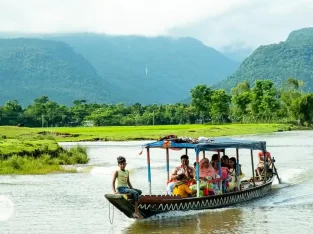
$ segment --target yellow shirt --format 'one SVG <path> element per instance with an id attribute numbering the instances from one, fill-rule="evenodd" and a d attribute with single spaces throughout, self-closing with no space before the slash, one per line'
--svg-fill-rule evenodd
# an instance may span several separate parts
<path id="1" fill-rule="evenodd" d="M 189 196 L 191 193 L 192 195 L 192 191 L 186 184 L 182 184 L 176 187 L 174 187 L 173 194 L 175 195 L 179 195 L 183 198 L 185 198 Z"/>
<path id="2" fill-rule="evenodd" d="M 117 182 L 117 188 L 122 187 L 128 187 L 127 179 L 128 179 L 129 174 L 128 170 L 123 170 L 125 171 L 120 170 L 116 171 L 118 172 L 117 180 L 118 184 Z"/>

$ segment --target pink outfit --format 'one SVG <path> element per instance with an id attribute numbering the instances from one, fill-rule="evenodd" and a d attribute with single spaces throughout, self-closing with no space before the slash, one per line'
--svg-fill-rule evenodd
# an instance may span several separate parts
<path id="1" fill-rule="evenodd" d="M 229 169 L 226 167 L 221 167 L 222 176 L 221 176 L 223 181 L 229 178 Z"/>
<path id="2" fill-rule="evenodd" d="M 205 158 L 201 160 L 199 164 L 200 164 L 200 177 L 203 178 L 209 176 L 213 178 L 214 180 L 216 173 L 214 169 L 207 158 Z M 204 164 L 207 160 L 209 166 L 207 167 L 209 168 L 205 168 L 204 165 Z"/>

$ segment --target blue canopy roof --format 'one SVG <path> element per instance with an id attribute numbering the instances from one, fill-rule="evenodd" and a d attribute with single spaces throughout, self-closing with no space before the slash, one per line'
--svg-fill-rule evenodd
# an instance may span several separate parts
<path id="1" fill-rule="evenodd" d="M 257 150 L 266 151 L 266 142 L 264 141 L 241 140 L 236 139 L 224 138 L 215 138 L 213 142 L 205 143 L 200 143 L 196 144 L 196 148 L 195 146 L 196 151 L 218 150 L 222 149 L 231 148 L 246 149 Z"/>
<path id="2" fill-rule="evenodd" d="M 263 141 L 241 140 L 228 138 L 211 138 L 208 142 L 192 143 L 178 143 L 173 139 L 158 141 L 146 144 L 142 147 L 149 148 L 173 148 L 180 149 L 184 148 L 191 149 L 195 149 L 196 152 L 204 151 L 208 151 L 221 150 L 228 148 L 248 149 L 266 151 L 266 143 L 267 142 Z"/>

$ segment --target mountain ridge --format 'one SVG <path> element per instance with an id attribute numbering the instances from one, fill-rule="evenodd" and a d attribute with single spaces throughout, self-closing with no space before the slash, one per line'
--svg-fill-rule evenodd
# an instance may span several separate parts
<path id="1" fill-rule="evenodd" d="M 299 80 L 303 80 L 305 85 L 303 89 L 306 91 L 313 91 L 313 86 L 308 85 L 313 82 L 313 73 L 312 69 L 313 63 L 313 28 L 305 28 L 297 30 L 291 32 L 285 41 L 276 44 L 264 45 L 259 47 L 247 58 L 242 62 L 236 72 L 231 75 L 224 80 L 213 86 L 216 88 L 224 88 L 229 91 L 233 87 L 244 80 L 248 81 L 252 86 L 255 79 L 259 79 L 261 80 L 268 79 L 273 81 L 277 87 L 281 87 L 288 78 L 292 77 Z"/>

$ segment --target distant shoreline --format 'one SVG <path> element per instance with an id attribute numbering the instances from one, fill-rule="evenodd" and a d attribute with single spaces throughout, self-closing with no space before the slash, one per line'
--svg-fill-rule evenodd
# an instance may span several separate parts
<path id="1" fill-rule="evenodd" d="M 157 140 L 161 137 L 172 134 L 182 137 L 192 137 L 196 138 L 201 136 L 210 137 L 232 136 L 258 134 L 266 134 L 276 132 L 298 130 L 310 130 L 311 128 L 296 126 L 289 124 L 234 124 L 212 125 L 201 124 L 193 125 L 173 125 L 151 126 L 131 126 L 99 127 L 79 127 L 45 128 L 33 128 L 5 126 L 0 126 L 0 174 L 47 174 L 53 172 L 61 172 L 65 170 L 60 165 L 68 165 L 67 161 L 71 165 L 88 162 L 86 151 L 82 149 L 75 150 L 72 156 L 65 156 L 63 149 L 59 146 L 59 142 L 109 141 Z M 41 165 L 40 171 L 37 165 Z M 74 171 L 64 171 L 68 173 Z"/>
<path id="2" fill-rule="evenodd" d="M 141 140 L 155 140 L 166 135 L 173 134 L 178 136 L 197 137 L 201 136 L 212 137 L 230 136 L 239 135 L 271 133 L 275 132 L 297 130 L 308 130 L 313 128 L 297 126 L 290 124 L 220 124 L 216 125 L 208 124 L 187 124 L 185 125 L 172 125 L 138 126 L 113 126 L 91 127 L 64 127 L 42 128 L 36 128 L 0 126 L 0 140 L 2 135 L 3 136 L 8 139 L 15 139 L 33 137 L 55 140 L 57 142 L 62 142 L 97 141 L 118 141 Z"/>

